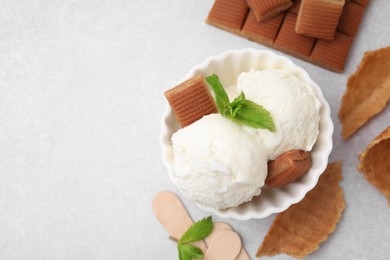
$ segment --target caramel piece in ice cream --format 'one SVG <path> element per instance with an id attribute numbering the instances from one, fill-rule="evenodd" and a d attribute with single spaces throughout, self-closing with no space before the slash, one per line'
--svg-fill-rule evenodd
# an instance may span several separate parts
<path id="1" fill-rule="evenodd" d="M 331 41 L 327 40 L 317 40 L 312 52 L 311 57 L 312 62 L 333 71 L 340 72 L 344 71 L 344 67 L 353 39 L 347 35 L 336 31 L 335 39 Z"/>
<path id="2" fill-rule="evenodd" d="M 271 256 L 284 253 L 297 258 L 303 258 L 308 254 L 318 249 L 320 243 L 327 240 L 329 235 L 334 231 L 345 207 L 345 202 L 342 189 L 339 184 L 342 178 L 341 169 L 341 162 L 337 162 L 328 165 L 324 173 L 320 176 L 319 181 L 313 190 L 309 191 L 302 201 L 291 206 L 285 211 L 277 215 L 271 227 L 259 248 L 256 256 Z"/>
<path id="3" fill-rule="evenodd" d="M 281 28 L 275 42 L 275 47 L 282 50 L 287 53 L 289 53 L 296 56 L 305 58 L 309 56 L 311 52 L 315 40 L 314 38 L 296 34 L 294 29 L 297 17 L 294 13 L 288 13 L 285 18 Z"/>
<path id="4" fill-rule="evenodd" d="M 309 171 L 312 164 L 311 162 L 310 153 L 302 150 L 292 150 L 284 153 L 268 164 L 268 173 L 265 182 L 266 185 L 272 187 L 281 187 L 295 181 L 304 175 Z"/>
<path id="5" fill-rule="evenodd" d="M 292 6 L 292 2 L 289 0 L 246 0 L 248 5 L 258 21 L 264 21 L 277 15 L 286 10 L 290 7 Z"/>
<path id="6" fill-rule="evenodd" d="M 342 135 L 344 139 L 348 139 L 353 134 L 369 120 L 384 109 L 390 100 L 390 46 L 378 50 L 366 52 L 355 73 L 348 78 L 346 91 L 342 99 L 341 107 L 339 113 L 339 117 L 342 124 Z"/>
<path id="7" fill-rule="evenodd" d="M 169 90 L 164 93 L 170 105 L 173 110 L 178 121 L 182 127 L 188 126 L 189 125 L 203 117 L 203 116 L 208 114 L 217 113 L 217 109 L 213 98 L 207 86 L 204 81 L 202 76 L 198 75 L 198 76 L 193 77 L 173 88 Z"/>
<path id="8" fill-rule="evenodd" d="M 360 155 L 359 157 L 360 163 L 358 166 L 358 170 L 362 173 L 369 183 L 376 187 L 378 190 L 384 194 L 388 201 L 388 205 L 390 206 L 390 162 L 389 158 L 390 152 L 390 126 L 376 137 Z"/>
<path id="9" fill-rule="evenodd" d="M 295 29 L 296 33 L 317 38 L 324 39 L 332 40 L 336 31 L 339 21 L 340 17 L 342 13 L 345 0 L 302 0 Z"/>
<path id="10" fill-rule="evenodd" d="M 242 27 L 246 18 L 247 14 L 249 10 L 248 6 L 245 0 L 216 0 L 206 20 L 206 23 L 227 31 L 234 33 L 239 34 Z"/>
<path id="11" fill-rule="evenodd" d="M 258 22 L 254 15 L 254 14 L 251 10 L 241 32 L 243 36 L 249 39 L 265 45 L 272 46 L 273 43 L 277 35 L 279 29 L 282 23 L 285 13 L 282 13 L 263 22 Z"/>

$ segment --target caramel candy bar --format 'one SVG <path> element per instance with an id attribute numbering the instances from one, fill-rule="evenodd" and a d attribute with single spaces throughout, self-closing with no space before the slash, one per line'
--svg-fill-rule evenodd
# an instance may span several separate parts
<path id="1" fill-rule="evenodd" d="M 292 7 L 286 11 L 265 21 L 258 22 L 252 9 L 247 16 L 243 15 L 245 7 L 246 3 L 241 0 L 217 0 L 214 5 L 213 10 L 218 3 L 223 2 L 231 6 L 239 6 L 242 8 L 238 11 L 241 15 L 234 27 L 232 27 L 224 22 L 224 26 L 208 21 L 212 25 L 237 34 L 249 39 L 287 53 L 302 59 L 336 72 L 342 72 L 354 37 L 355 36 L 365 9 L 364 5 L 369 1 L 349 1 L 344 7 L 344 12 L 339 22 L 338 30 L 334 35 L 335 38 L 332 41 L 298 35 L 295 31 L 297 16 L 300 4 L 303 0 L 295 0 Z M 214 21 L 223 20 L 223 17 L 232 17 L 233 9 L 226 13 L 222 11 L 216 12 L 212 10 L 209 15 L 213 17 Z M 326 0 L 330 2 L 343 2 L 340 0 Z M 240 19 L 244 19 L 242 28 L 240 32 L 238 29 L 243 23 Z"/>
<path id="2" fill-rule="evenodd" d="M 217 113 L 217 109 L 213 98 L 206 84 L 205 84 L 202 76 L 198 75 L 198 76 L 193 77 L 173 88 L 165 92 L 164 94 L 173 110 L 178 121 L 182 127 L 188 126 L 189 125 L 203 117 L 203 116 L 208 114 Z"/>
<path id="3" fill-rule="evenodd" d="M 243 36 L 249 39 L 268 46 L 272 46 L 277 35 L 279 29 L 282 23 L 285 13 L 282 13 L 267 20 L 263 22 L 258 22 L 253 12 L 251 10 L 241 32 Z"/>
<path id="4" fill-rule="evenodd" d="M 317 38 L 324 39 L 332 40 L 338 25 L 340 17 L 342 13 L 345 0 L 302 0 L 295 29 L 297 33 Z"/>
<path id="5" fill-rule="evenodd" d="M 344 5 L 344 10 L 339 23 L 338 30 L 343 33 L 349 36 L 354 37 L 356 34 L 358 30 L 365 8 L 362 6 L 358 4 L 351 2 L 347 2 L 345 6 Z"/>
<path id="6" fill-rule="evenodd" d="M 234 33 L 239 34 L 246 17 L 249 9 L 245 0 L 233 0 L 235 1 L 227 0 L 216 0 L 206 20 L 206 23 L 227 31 Z"/>
<path id="7" fill-rule="evenodd" d="M 352 44 L 352 38 L 340 32 L 336 32 L 335 39 L 331 41 L 327 40 L 317 40 L 311 55 L 310 58 L 314 63 L 333 71 L 340 72 L 344 71 L 344 65 L 346 61 L 350 48 Z"/>
<path id="8" fill-rule="evenodd" d="M 292 2 L 289 0 L 246 0 L 247 3 L 258 21 L 264 21 L 277 15 L 286 10 L 290 7 L 292 6 Z"/>
<path id="9" fill-rule="evenodd" d="M 275 47 L 286 52 L 296 56 L 304 58 L 309 56 L 311 52 L 315 40 L 314 38 L 296 34 L 294 30 L 295 24 L 297 19 L 296 15 L 292 13 L 288 13 L 285 18 L 281 28 L 275 42 Z"/>
<path id="10" fill-rule="evenodd" d="M 352 2 L 354 2 L 362 6 L 366 7 L 369 3 L 370 0 L 352 0 Z"/>
<path id="11" fill-rule="evenodd" d="M 293 14 L 298 14 L 301 2 L 303 1 L 301 0 L 295 0 L 293 2 L 293 6 L 287 10 L 289 11 L 287 12 L 295 13 Z"/>

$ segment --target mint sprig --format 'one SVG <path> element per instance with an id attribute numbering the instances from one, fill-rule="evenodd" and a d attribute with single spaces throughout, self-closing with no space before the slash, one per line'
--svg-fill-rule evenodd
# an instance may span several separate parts
<path id="1" fill-rule="evenodd" d="M 187 244 L 189 243 L 198 241 L 202 240 L 208 236 L 212 232 L 213 226 L 212 217 L 210 216 L 203 219 L 193 224 L 182 236 L 178 241 L 178 254 L 180 260 L 191 260 L 192 258 L 199 259 L 204 257 L 202 250 L 200 248 Z"/>
<path id="2" fill-rule="evenodd" d="M 228 96 L 217 75 L 214 74 L 205 78 L 213 90 L 215 94 L 216 104 L 218 110 L 222 115 L 235 122 L 240 124 L 244 124 L 254 128 L 258 128 L 267 129 L 272 132 L 276 131 L 274 123 L 271 114 L 265 108 L 260 105 L 256 103 L 246 99 L 245 95 L 242 91 L 240 95 L 231 102 L 229 100 Z"/>

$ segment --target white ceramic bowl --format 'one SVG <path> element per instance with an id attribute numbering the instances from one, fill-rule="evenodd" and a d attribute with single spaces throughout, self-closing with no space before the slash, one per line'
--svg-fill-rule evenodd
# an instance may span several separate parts
<path id="1" fill-rule="evenodd" d="M 326 168 L 333 143 L 332 144 L 333 124 L 330 115 L 330 109 L 328 103 L 324 98 L 320 88 L 309 76 L 304 70 L 285 57 L 277 55 L 269 51 L 252 49 L 230 50 L 219 55 L 210 57 L 200 64 L 193 67 L 185 77 L 178 82 L 182 82 L 189 78 L 199 74 L 206 76 L 213 74 L 217 74 L 220 80 L 225 87 L 236 83 L 236 79 L 241 72 L 246 72 L 252 69 L 280 69 L 287 70 L 313 87 L 314 92 L 322 104 L 320 112 L 320 130 L 318 138 L 311 152 L 312 166 L 308 173 L 297 181 L 281 188 L 271 188 L 263 187 L 260 195 L 254 198 L 249 202 L 243 204 L 238 207 L 219 210 L 198 205 L 200 208 L 213 213 L 221 217 L 238 219 L 243 220 L 255 218 L 264 218 L 273 213 L 279 213 L 303 199 L 307 192 L 311 190 L 317 183 L 320 176 Z M 171 143 L 171 135 L 180 128 L 171 108 L 167 102 L 167 106 L 162 118 L 161 127 L 160 143 L 162 148 L 162 157 L 164 165 L 167 167 L 169 175 L 172 181 L 173 161 L 173 155 Z"/>

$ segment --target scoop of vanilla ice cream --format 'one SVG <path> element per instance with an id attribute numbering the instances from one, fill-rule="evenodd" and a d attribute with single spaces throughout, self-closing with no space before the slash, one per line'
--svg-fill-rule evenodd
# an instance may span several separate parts
<path id="1" fill-rule="evenodd" d="M 251 70 L 250 72 L 242 73 L 238 76 L 237 87 L 238 91 L 243 91 L 248 99 L 259 104 L 269 111 L 274 121 L 276 128 L 276 133 L 272 133 L 267 130 L 261 129 L 257 130 L 257 137 L 261 139 L 269 153 L 268 158 L 273 159 L 287 151 L 295 149 L 300 149 L 310 151 L 316 141 L 319 131 L 320 112 L 321 104 L 315 94 L 311 86 L 289 72 L 284 70 Z"/>
<path id="2" fill-rule="evenodd" d="M 238 206 L 240 204 L 252 199 L 252 197 L 260 194 L 260 189 L 264 184 L 267 173 L 267 154 L 248 132 L 244 130 L 241 126 L 223 117 L 219 114 L 211 114 L 204 117 L 190 125 L 177 131 L 172 137 L 174 160 L 173 165 L 174 169 L 173 176 L 177 185 L 188 198 L 202 205 L 219 209 Z"/>

